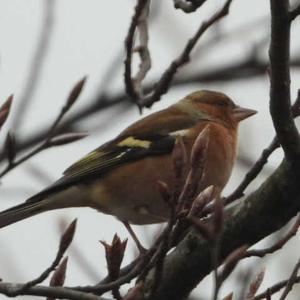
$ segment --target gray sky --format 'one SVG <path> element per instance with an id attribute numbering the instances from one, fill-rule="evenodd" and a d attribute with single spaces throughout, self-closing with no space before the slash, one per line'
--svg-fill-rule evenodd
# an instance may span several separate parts
<path id="1" fill-rule="evenodd" d="M 123 44 L 133 9 L 134 1 L 64 0 L 57 1 L 51 0 L 54 4 L 54 20 L 51 39 L 43 67 L 38 78 L 38 87 L 32 96 L 30 108 L 16 134 L 18 138 L 53 120 L 57 114 L 72 86 L 84 75 L 88 75 L 88 82 L 74 110 L 78 109 L 99 90 L 108 68 L 123 49 Z M 70 209 L 43 214 L 2 229 L 0 235 L 0 277 L 8 281 L 24 282 L 36 276 L 49 265 L 54 257 L 59 238 L 58 233 L 58 219 L 63 218 L 70 221 L 76 216 L 79 221 L 74 243 L 69 252 L 70 258 L 66 284 L 74 285 L 94 283 L 97 279 L 83 271 L 77 261 L 73 248 L 79 249 L 82 254 L 100 278 L 105 271 L 104 252 L 98 240 L 110 241 L 116 231 L 123 238 L 128 236 L 122 225 L 112 217 L 103 215 L 89 209 Z M 10 93 L 15 93 L 15 109 L 23 92 L 40 31 L 46 0 L 0 0 L 0 104 Z M 40 180 L 31 176 L 28 170 L 37 166 L 46 171 L 50 182 L 58 178 L 65 168 L 85 154 L 120 132 L 124 127 L 140 117 L 136 108 L 123 115 L 105 129 L 97 128 L 88 138 L 71 145 L 45 151 L 2 179 L 0 210 L 21 202 L 48 184 L 48 180 Z M 238 104 L 258 110 L 259 114 L 245 122 L 240 129 L 242 152 L 254 160 L 269 142 L 274 132 L 268 112 L 268 78 L 265 76 L 245 81 L 241 80 L 227 84 L 219 83 L 172 89 L 151 111 L 167 106 L 195 89 L 213 89 L 228 93 Z M 163 1 L 156 12 L 150 27 L 150 49 L 153 55 L 153 68 L 148 75 L 150 79 L 156 78 L 179 52 L 202 20 L 217 8 L 220 1 L 215 0 L 208 3 L 196 14 L 185 14 L 172 8 L 172 1 Z M 205 49 L 201 52 L 201 45 L 196 49 L 200 54 L 188 71 L 225 64 L 235 57 L 242 57 L 249 53 L 251 44 L 264 38 L 269 21 L 261 22 L 261 18 L 268 15 L 268 1 L 257 1 L 234 0 L 230 16 L 219 25 L 221 30 L 234 30 L 254 20 L 258 20 L 254 30 L 245 35 L 239 35 L 235 41 L 225 41 L 212 49 Z M 120 69 L 106 87 L 106 91 L 113 92 L 123 89 L 123 68 Z M 285 278 L 284 270 L 277 275 L 278 264 L 268 264 L 265 286 L 274 280 Z M 245 170 L 241 168 L 236 168 L 229 184 L 225 190 L 225 194 L 233 189 L 240 180 Z M 292 72 L 292 93 L 295 97 L 300 77 L 300 72 Z M 278 151 L 272 156 L 270 166 L 277 166 L 282 154 Z M 296 259 L 296 255 L 290 261 L 284 260 L 287 273 Z M 13 120 L 14 110 L 2 133 L 8 129 Z M 222 295 L 234 287 L 228 283 L 224 288 Z M 139 235 L 144 235 L 144 229 L 140 227 L 136 229 Z M 128 251 L 126 261 L 132 257 L 134 251 Z M 296 247 L 296 238 L 287 246 Z M 89 129 L 90 124 L 83 124 L 84 128 Z M 203 44 L 210 37 L 204 36 Z M 259 184 L 259 179 L 252 186 Z M 92 124 L 97 125 L 96 118 Z M 108 118 L 104 114 L 100 118 Z M 266 58 L 266 52 L 261 55 Z M 297 49 L 293 42 L 293 49 Z"/>

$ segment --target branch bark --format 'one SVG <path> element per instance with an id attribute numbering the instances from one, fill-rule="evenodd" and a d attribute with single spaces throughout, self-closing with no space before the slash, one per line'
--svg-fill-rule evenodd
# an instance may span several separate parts
<path id="1" fill-rule="evenodd" d="M 271 41 L 269 50 L 270 64 L 270 111 L 275 129 L 280 143 L 288 160 L 295 162 L 300 158 L 300 141 L 299 134 L 294 122 L 291 111 L 290 90 L 290 72 L 289 68 L 290 50 L 290 28 L 291 24 L 290 20 L 289 1 L 284 1 L 270 0 L 271 8 Z"/>
<path id="2" fill-rule="evenodd" d="M 50 287 L 39 285 L 28 288 L 19 295 L 27 295 L 47 297 L 51 297 L 59 299 L 82 300 L 112 300 L 105 298 L 101 297 L 91 294 L 83 292 L 73 290 L 62 287 Z M 23 290 L 24 284 L 13 284 L 4 282 L 0 282 L 0 293 L 5 295 L 9 297 L 15 297 L 15 290 Z"/>

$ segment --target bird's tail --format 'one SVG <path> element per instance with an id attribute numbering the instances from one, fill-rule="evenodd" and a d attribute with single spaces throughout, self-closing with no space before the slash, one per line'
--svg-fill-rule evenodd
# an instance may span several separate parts
<path id="1" fill-rule="evenodd" d="M 8 209 L 0 212 L 0 228 L 1 228 L 30 217 L 50 210 L 68 207 L 75 207 L 82 206 L 82 196 L 80 192 L 75 188 L 70 188 L 65 191 L 46 196 L 42 192 L 32 197 L 25 202 Z"/>
<path id="2" fill-rule="evenodd" d="M 11 224 L 22 220 L 29 217 L 33 216 L 49 209 L 44 209 L 44 200 L 37 202 L 26 202 L 1 212 L 0 215 L 0 228 L 7 226 Z"/>

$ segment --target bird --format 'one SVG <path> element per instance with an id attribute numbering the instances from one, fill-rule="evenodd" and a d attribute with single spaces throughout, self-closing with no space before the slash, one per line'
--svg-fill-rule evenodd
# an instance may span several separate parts
<path id="1" fill-rule="evenodd" d="M 112 140 L 105 143 L 69 167 L 57 181 L 21 204 L 0 212 L 0 228 L 46 211 L 62 208 L 75 207 L 90 207 L 100 212 L 114 216 L 126 225 L 132 224 L 141 225 L 165 222 L 169 216 L 169 207 L 158 188 L 157 182 L 161 181 L 171 186 L 173 180 L 172 153 L 179 136 L 185 146 L 187 153 L 190 154 L 194 141 L 209 123 L 209 140 L 206 153 L 204 172 L 204 177 L 198 189 L 200 191 L 211 185 L 221 192 L 229 179 L 236 157 L 238 124 L 243 120 L 255 114 L 255 110 L 241 107 L 237 105 L 224 93 L 208 90 L 201 90 L 193 92 L 167 108 L 151 114 L 135 122 L 124 130 Z"/>

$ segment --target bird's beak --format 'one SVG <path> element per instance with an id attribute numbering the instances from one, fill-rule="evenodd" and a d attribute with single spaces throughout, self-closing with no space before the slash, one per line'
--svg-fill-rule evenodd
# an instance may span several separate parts
<path id="1" fill-rule="evenodd" d="M 255 110 L 250 109 L 241 107 L 240 106 L 236 106 L 233 110 L 233 114 L 234 118 L 237 122 L 239 122 L 257 113 L 257 111 Z"/>

